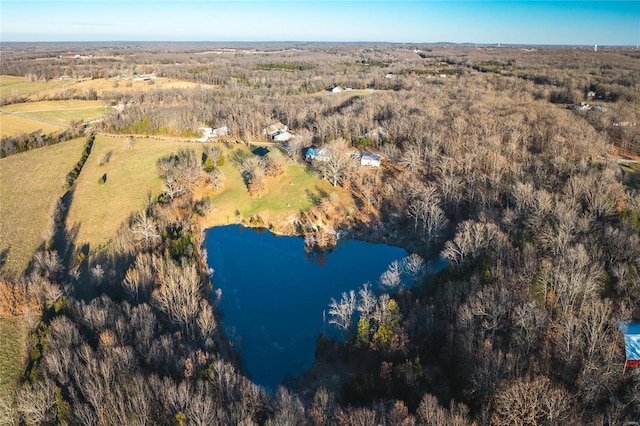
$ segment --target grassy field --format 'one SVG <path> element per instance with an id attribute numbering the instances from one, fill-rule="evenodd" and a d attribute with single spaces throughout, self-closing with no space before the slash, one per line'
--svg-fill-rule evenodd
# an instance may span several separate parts
<path id="1" fill-rule="evenodd" d="M 13 318 L 11 319 L 0 319 L 0 396 L 9 394 L 13 394 L 23 368 L 26 346 L 26 341 L 28 333 L 25 322 L 22 318 Z"/>
<path id="2" fill-rule="evenodd" d="M 182 143 L 139 138 L 132 149 L 127 150 L 125 146 L 126 139 L 97 136 L 93 148 L 92 153 L 78 178 L 67 222 L 68 227 L 78 227 L 77 244 L 89 243 L 92 250 L 104 245 L 113 237 L 120 226 L 133 214 L 144 208 L 149 191 L 155 198 L 162 190 L 161 181 L 157 174 L 156 165 L 158 159 L 182 148 L 190 147 L 196 149 L 198 153 L 202 150 L 201 143 Z M 103 165 L 99 164 L 106 155 L 110 155 L 109 161 Z M 99 185 L 98 180 L 106 174 L 106 181 L 104 185 Z"/>
<path id="3" fill-rule="evenodd" d="M 87 90 L 94 90 L 100 95 L 107 92 L 117 91 L 119 92 L 144 91 L 160 89 L 183 89 L 200 86 L 196 83 L 161 77 L 157 77 L 153 85 L 146 81 L 137 81 L 115 78 L 106 78 L 75 80 L 51 80 L 47 82 L 26 82 L 23 77 L 0 75 L 0 97 L 18 96 L 19 95 L 27 97 L 33 101 L 65 93 L 69 95 L 82 95 Z"/>
<path id="4" fill-rule="evenodd" d="M 16 136 L 25 133 L 31 133 L 41 129 L 43 134 L 47 134 L 64 130 L 64 126 L 39 121 L 24 117 L 7 114 L 0 112 L 0 137 L 11 136 Z"/>
<path id="5" fill-rule="evenodd" d="M 25 269 L 34 252 L 43 241 L 43 234 L 46 229 L 51 208 L 55 199 L 64 194 L 63 179 L 80 157 L 85 141 L 84 137 L 58 144 L 37 149 L 0 159 L 0 251 L 9 250 L 5 267 L 8 271 L 19 273 Z"/>
<path id="6" fill-rule="evenodd" d="M 91 156 L 77 181 L 67 223 L 68 228 L 78 227 L 77 245 L 88 243 L 92 251 L 106 245 L 126 220 L 144 207 L 149 193 L 155 198 L 162 190 L 161 179 L 157 176 L 156 163 L 159 158 L 183 148 L 193 148 L 199 156 L 207 145 L 196 143 L 182 143 L 139 138 L 131 150 L 125 149 L 125 139 L 97 136 Z M 277 178 L 267 178 L 267 191 L 259 197 L 250 197 L 238 168 L 231 159 L 233 154 L 221 146 L 227 158 L 222 168 L 226 178 L 224 188 L 217 193 L 209 188 L 199 188 L 196 197 L 210 196 L 213 202 L 214 209 L 205 219 L 205 226 L 212 226 L 238 222 L 236 211 L 240 212 L 241 218 L 248 219 L 255 215 L 260 215 L 266 223 L 287 223 L 294 219 L 300 211 L 309 208 L 318 197 L 335 192 L 345 200 L 351 200 L 346 191 L 334 188 L 301 165 L 290 165 L 284 175 Z M 234 147 L 233 151 L 241 150 L 245 156 L 250 154 L 248 148 L 243 145 Z M 111 157 L 106 164 L 100 166 L 100 162 L 108 153 Z M 102 185 L 97 181 L 106 174 L 106 183 Z"/>
<path id="7" fill-rule="evenodd" d="M 24 77 L 20 77 L 4 75 L 0 75 L 0 97 L 19 96 L 29 95 L 38 93 L 38 92 L 63 86 L 69 82 L 67 81 L 55 80 L 51 80 L 47 82 L 27 82 Z"/>
<path id="8" fill-rule="evenodd" d="M 100 97 L 110 92 L 117 92 L 126 93 L 134 91 L 146 91 L 172 89 L 184 89 L 198 87 L 197 83 L 183 81 L 161 77 L 157 77 L 152 85 L 147 81 L 136 81 L 116 78 L 107 78 L 91 79 L 80 81 L 68 81 L 64 87 L 56 87 L 38 92 L 38 97 L 46 97 L 65 93 L 68 95 L 82 95 L 88 90 L 94 90 Z"/>
<path id="9" fill-rule="evenodd" d="M 61 100 L 57 101 L 49 101 L 31 102 L 8 105 L 0 108 L 0 112 L 7 112 L 16 113 L 22 116 L 59 123 L 67 125 L 73 120 L 80 120 L 85 121 L 98 118 L 106 113 L 113 111 L 111 107 L 105 106 L 103 102 L 99 101 L 69 100 Z"/>

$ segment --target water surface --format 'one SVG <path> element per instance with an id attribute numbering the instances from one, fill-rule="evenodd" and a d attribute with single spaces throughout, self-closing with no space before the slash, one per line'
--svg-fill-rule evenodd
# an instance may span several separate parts
<path id="1" fill-rule="evenodd" d="M 396 247 L 353 240 L 342 240 L 332 252 L 322 256 L 309 257 L 305 252 L 303 238 L 276 236 L 267 231 L 259 231 L 235 225 L 210 228 L 206 233 L 205 245 L 208 253 L 208 265 L 214 269 L 214 288 L 222 289 L 222 298 L 219 309 L 223 317 L 223 326 L 227 336 L 239 349 L 241 361 L 253 381 L 273 391 L 286 377 L 298 375 L 313 364 L 317 335 L 333 327 L 323 321 L 323 311 L 327 311 L 331 298 L 341 299 L 341 292 L 359 288 L 367 280 L 377 285 L 378 278 L 391 262 L 406 257 L 406 251 Z"/>

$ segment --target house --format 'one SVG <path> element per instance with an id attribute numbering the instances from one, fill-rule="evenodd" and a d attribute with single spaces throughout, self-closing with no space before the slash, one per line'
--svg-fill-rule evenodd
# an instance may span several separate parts
<path id="1" fill-rule="evenodd" d="M 156 77 L 155 73 L 145 74 L 140 74 L 134 73 L 133 77 L 133 81 L 155 81 Z"/>
<path id="2" fill-rule="evenodd" d="M 380 167 L 381 163 L 381 158 L 379 155 L 368 152 L 362 152 L 360 156 L 360 162 L 361 166 L 363 166 Z"/>
<path id="3" fill-rule="evenodd" d="M 211 130 L 211 137 L 222 137 L 227 136 L 230 134 L 231 130 L 228 126 L 223 126 Z"/>
<path id="4" fill-rule="evenodd" d="M 323 162 L 328 160 L 330 153 L 327 147 L 323 147 L 319 148 L 311 146 L 313 147 L 308 148 L 305 154 L 305 161 L 321 161 Z"/>
<path id="5" fill-rule="evenodd" d="M 207 142 L 211 137 L 211 136 L 213 129 L 209 127 L 202 127 L 198 129 L 201 131 L 203 136 L 200 138 L 196 140 L 199 142 Z"/>
<path id="6" fill-rule="evenodd" d="M 291 139 L 293 135 L 287 131 L 289 127 L 280 122 L 267 126 L 263 131 L 264 136 L 265 135 L 268 140 L 279 142 L 285 142 Z"/>
<path id="7" fill-rule="evenodd" d="M 271 138 L 272 141 L 281 142 L 285 142 L 289 141 L 292 137 L 292 134 L 286 131 L 282 132 L 278 132 L 272 135 Z"/>
<path id="8" fill-rule="evenodd" d="M 624 336 L 625 344 L 625 349 L 626 359 L 624 368 L 640 368 L 640 320 L 634 320 L 636 321 L 624 322 L 618 322 L 618 326 Z"/>
<path id="9" fill-rule="evenodd" d="M 273 134 L 275 134 L 279 132 L 284 132 L 288 131 L 288 126 L 280 122 L 277 123 L 273 124 L 272 124 L 267 127 L 263 130 L 263 135 L 269 136 Z"/>

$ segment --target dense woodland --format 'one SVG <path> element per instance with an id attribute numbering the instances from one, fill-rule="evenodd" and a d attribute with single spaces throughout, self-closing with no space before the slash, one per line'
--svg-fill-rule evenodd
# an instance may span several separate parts
<path id="1" fill-rule="evenodd" d="M 248 379 L 219 326 L 214 282 L 203 257 L 200 217 L 209 206 L 192 191 L 204 179 L 215 180 L 215 151 L 206 171 L 194 152 L 180 149 L 157 164 L 167 191 L 124 225 L 111 250 L 87 255 L 71 241 L 65 226 L 66 198 L 60 200 L 51 221 L 50 236 L 23 277 L 5 277 L 1 294 L 12 315 L 34 311 L 28 363 L 14 405 L 4 400 L 3 421 L 24 424 L 425 424 L 429 425 L 470 424 L 622 424 L 640 418 L 640 374 L 623 370 L 624 344 L 615 321 L 629 320 L 640 307 L 640 197 L 636 183 L 621 171 L 617 159 L 640 152 L 640 54 L 637 50 L 562 48 L 321 44 L 243 46 L 189 45 L 6 45 L 0 73 L 39 79 L 116 77 L 121 74 L 146 73 L 201 83 L 197 89 L 125 93 L 114 90 L 99 96 L 107 102 L 128 104 L 91 130 L 125 134 L 196 134 L 199 126 L 230 126 L 233 139 L 260 140 L 263 127 L 280 120 L 298 136 L 288 161 L 302 162 L 302 147 L 327 144 L 336 157 L 353 146 L 382 154 L 384 167 L 376 169 L 337 167 L 334 183 L 350 190 L 359 210 L 356 216 L 332 218 L 367 240 L 395 242 L 427 260 L 441 254 L 451 265 L 439 273 L 416 274 L 422 267 L 417 257 L 389 267 L 381 280 L 389 292 L 365 286 L 331 303 L 331 319 L 343 332 L 343 341 L 319 337 L 316 363 L 302 378 L 270 395 Z M 278 165 L 245 164 L 248 189 L 259 192 L 254 176 L 277 172 Z M 579 101 L 602 107 L 589 110 L 568 109 Z M 60 57 L 70 51 L 88 56 L 84 59 Z M 317 207 L 315 215 L 331 208 L 329 199 Z M 335 94 L 325 90 L 337 86 L 354 89 Z M 87 95 L 60 92 L 61 98 Z"/>

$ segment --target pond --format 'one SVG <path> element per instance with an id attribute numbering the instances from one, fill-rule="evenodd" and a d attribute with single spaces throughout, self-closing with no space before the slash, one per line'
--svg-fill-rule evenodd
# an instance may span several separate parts
<path id="1" fill-rule="evenodd" d="M 333 327 L 323 320 L 323 312 L 327 311 L 331 298 L 339 300 L 343 291 L 356 290 L 365 282 L 370 281 L 376 289 L 378 279 L 392 261 L 401 259 L 407 255 L 404 249 L 381 244 L 375 244 L 354 240 L 341 240 L 331 253 L 310 256 L 305 252 L 303 238 L 276 236 L 268 231 L 251 229 L 236 225 L 209 228 L 206 232 L 205 245 L 208 255 L 208 264 L 214 271 L 214 288 L 222 290 L 222 298 L 218 308 L 222 315 L 224 331 L 240 354 L 240 358 L 250 378 L 256 383 L 274 391 L 287 377 L 298 375 L 313 364 L 317 338 L 321 332 L 333 332 Z"/>

